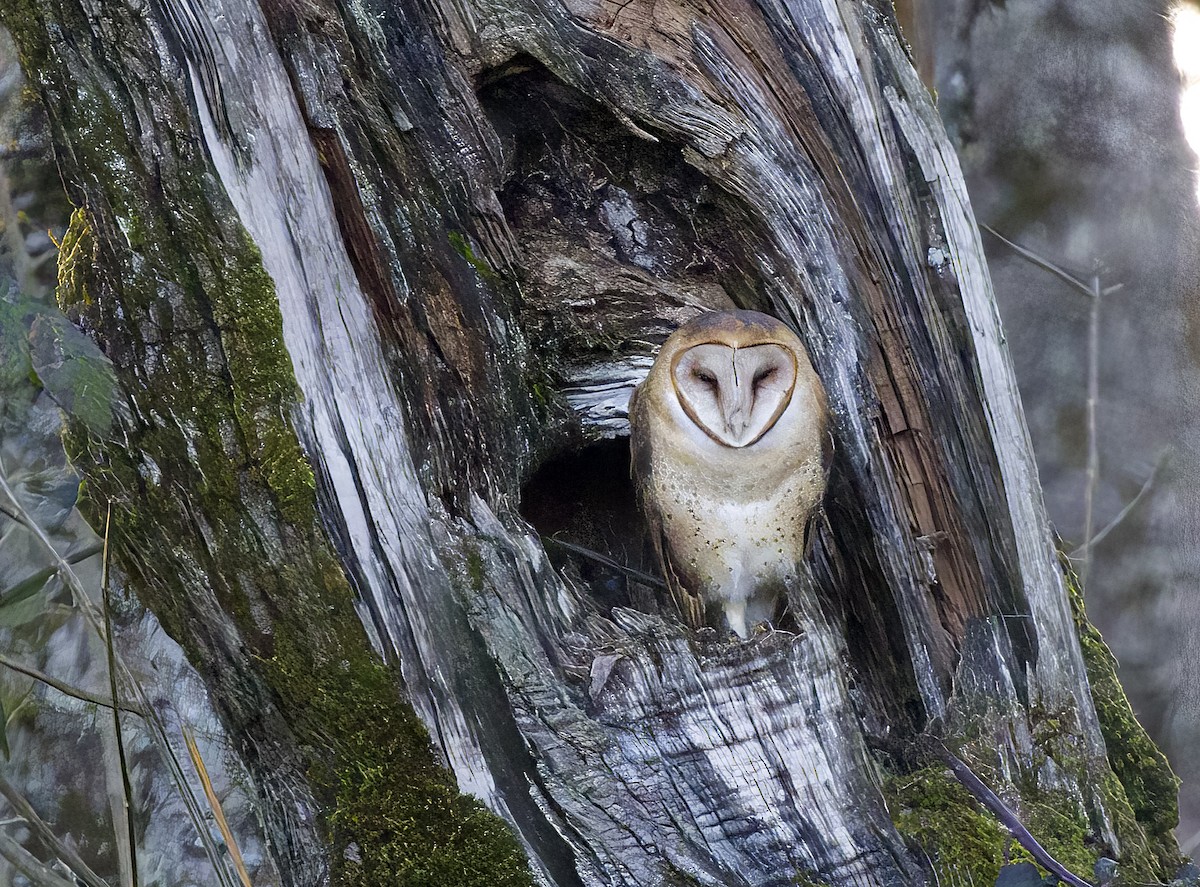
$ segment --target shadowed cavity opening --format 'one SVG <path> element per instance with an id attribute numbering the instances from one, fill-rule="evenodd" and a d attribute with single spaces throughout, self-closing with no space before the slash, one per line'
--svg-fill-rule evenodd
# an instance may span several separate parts
<path id="1" fill-rule="evenodd" d="M 547 461 L 522 490 L 521 514 L 540 533 L 555 567 L 588 589 L 594 601 L 605 611 L 619 605 L 647 612 L 665 614 L 673 612 L 662 581 L 631 477 L 628 438 L 619 438 L 591 444 Z"/>
<path id="2" fill-rule="evenodd" d="M 659 577 L 658 566 L 630 476 L 627 431 L 618 417 L 602 428 L 566 400 L 583 386 L 626 388 L 675 328 L 700 312 L 738 307 L 771 312 L 776 251 L 756 212 L 684 161 L 683 149 L 660 134 L 658 143 L 636 137 L 603 106 L 553 77 L 533 59 L 519 58 L 480 76 L 480 100 L 499 139 L 506 182 L 497 195 L 522 257 L 516 313 L 537 371 L 535 397 L 548 403 L 541 439 L 531 441 L 530 451 L 544 455 L 530 470 L 522 494 L 521 512 L 547 541 L 547 550 L 558 567 L 584 588 L 602 613 L 618 605 L 673 617 L 675 608 Z M 883 729 L 920 719 L 909 703 L 917 696 L 899 617 L 879 565 L 873 558 L 867 519 L 848 484 L 834 482 L 818 544 L 812 557 L 823 607 L 847 637 L 851 676 L 869 720 Z M 777 612 L 776 628 L 789 629 L 791 619 Z"/>

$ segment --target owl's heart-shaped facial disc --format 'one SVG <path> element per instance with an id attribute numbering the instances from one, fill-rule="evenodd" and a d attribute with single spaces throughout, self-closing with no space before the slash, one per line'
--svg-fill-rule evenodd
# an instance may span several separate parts
<path id="1" fill-rule="evenodd" d="M 743 448 L 756 442 L 774 426 L 790 402 L 797 377 L 796 359 L 791 350 L 779 344 L 769 343 L 739 348 L 717 343 L 706 343 L 694 346 L 682 352 L 675 360 L 671 375 L 682 407 L 692 421 L 718 443 L 733 448 Z"/>

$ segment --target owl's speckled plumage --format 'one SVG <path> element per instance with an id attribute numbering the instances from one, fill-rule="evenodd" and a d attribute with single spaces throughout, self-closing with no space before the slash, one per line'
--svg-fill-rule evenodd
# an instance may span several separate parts
<path id="1" fill-rule="evenodd" d="M 829 439 L 827 398 L 799 338 L 781 322 L 756 311 L 724 311 L 705 314 L 684 325 L 665 341 L 648 376 L 636 390 L 629 409 L 634 476 L 667 582 L 686 622 L 696 628 L 703 624 L 703 604 L 720 604 L 729 628 L 745 638 L 750 627 L 774 617 L 779 593 L 805 554 L 810 521 L 824 494 Z"/>

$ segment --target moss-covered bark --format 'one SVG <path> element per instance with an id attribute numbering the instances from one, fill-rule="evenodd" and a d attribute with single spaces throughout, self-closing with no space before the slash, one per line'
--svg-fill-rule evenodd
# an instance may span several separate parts
<path id="1" fill-rule="evenodd" d="M 1113 776 L 1101 789 L 1111 796 L 1123 797 L 1125 803 L 1112 808 L 1132 817 L 1133 822 L 1118 823 L 1119 833 L 1136 847 L 1140 843 L 1150 870 L 1160 877 L 1171 875 L 1181 862 L 1172 830 L 1179 824 L 1178 781 L 1165 756 L 1154 743 L 1137 719 L 1117 676 L 1117 662 L 1098 631 L 1087 618 L 1081 591 L 1074 576 L 1068 575 L 1071 603 L 1087 669 L 1089 682 L 1109 756 Z M 1136 841 L 1139 831 L 1144 841 Z"/>
<path id="2" fill-rule="evenodd" d="M 1112 820 L 1120 848 L 1104 847 L 1078 798 L 1060 790 L 1041 786 L 1036 772 L 1014 780 L 1018 790 L 1005 799 L 1034 837 L 1066 868 L 1086 878 L 1101 855 L 1118 858 L 1121 884 L 1168 883 L 1183 862 L 1172 832 L 1178 823 L 1177 782 L 1166 760 L 1138 722 L 1116 676 L 1116 661 L 1097 630 L 1087 619 L 1076 578 L 1065 564 L 1077 631 L 1083 648 L 1090 687 L 1108 752 L 1108 767 L 1101 772 L 1081 772 L 1079 782 L 1098 796 Z M 937 877 L 944 883 L 993 884 L 1003 864 L 1035 861 L 942 765 L 932 764 L 901 774 L 889 774 L 883 787 L 894 822 L 901 834 L 926 854 Z M 1035 706 L 1030 716 L 1035 744 L 1058 766 L 1070 772 L 1085 766 L 1079 755 L 1072 754 L 1072 725 Z M 985 764 L 989 750 L 969 744 L 962 750 L 984 781 L 999 787 L 1004 781 Z"/>
<path id="3" fill-rule="evenodd" d="M 116 366 L 122 390 L 121 421 L 111 435 L 98 438 L 80 424 L 73 426 L 67 448 L 85 477 L 93 516 L 112 506 L 113 548 L 120 571 L 207 676 L 220 710 L 254 774 L 287 883 L 318 883 L 330 867 L 338 884 L 523 885 L 532 881 L 521 848 L 504 824 L 456 788 L 453 777 L 437 762 L 425 730 L 402 695 L 396 670 L 375 656 L 353 607 L 353 593 L 316 515 L 314 478 L 289 420 L 298 398 L 272 281 L 210 174 L 189 108 L 174 90 L 180 74 L 126 80 L 103 55 L 92 55 L 85 34 L 119 33 L 135 64 L 172 66 L 156 56 L 142 13 L 113 3 L 103 19 L 89 18 L 78 5 L 19 1 L 0 8 L 0 23 L 12 31 L 50 115 L 64 173 L 77 208 L 62 246 L 59 303 L 100 342 Z M 150 141 L 159 148 L 151 164 L 144 149 Z"/>

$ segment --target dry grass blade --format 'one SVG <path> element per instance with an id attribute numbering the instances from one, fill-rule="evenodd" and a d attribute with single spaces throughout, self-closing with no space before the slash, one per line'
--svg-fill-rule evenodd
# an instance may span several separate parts
<path id="1" fill-rule="evenodd" d="M 228 871 L 205 823 L 203 811 L 189 784 L 182 767 L 169 741 L 165 724 L 152 705 L 141 684 L 120 655 L 115 655 L 115 665 L 150 727 L 150 736 L 157 746 L 209 858 L 221 887 L 233 887 Z M 8 501 L 4 511 L 30 530 L 52 558 L 60 576 L 72 594 L 75 607 L 85 618 L 93 630 L 101 637 L 105 636 L 101 617 L 77 573 L 55 548 L 46 534 L 27 512 L 8 482 L 4 467 L 0 462 L 0 491 Z"/>
<path id="2" fill-rule="evenodd" d="M 0 665 L 13 671 L 45 684 L 67 696 L 102 707 L 106 709 L 111 708 L 112 704 L 108 698 L 77 688 L 55 678 L 39 670 L 14 661 L 0 653 Z M 120 703 L 121 710 L 127 713 L 145 717 L 145 712 L 130 703 Z"/>
<path id="3" fill-rule="evenodd" d="M 122 881 L 126 887 L 138 887 L 138 862 L 132 790 L 124 741 L 120 711 L 115 651 L 111 615 L 108 576 L 110 531 L 111 527 L 111 506 L 108 507 L 105 523 L 101 591 L 108 673 L 114 730 L 116 757 L 116 768 L 119 772 L 122 793 L 112 799 L 114 830 L 117 834 L 117 842 Z"/>
<path id="4" fill-rule="evenodd" d="M 224 814 L 223 809 L 213 787 L 192 732 L 189 728 L 185 727 L 183 733 L 187 747 L 220 831 L 229 851 L 232 862 L 243 887 L 253 887 L 234 837 Z"/>
<path id="5" fill-rule="evenodd" d="M 0 832 L 0 856 L 14 869 L 25 877 L 34 887 L 76 887 L 73 883 L 55 872 L 29 852 L 15 840 L 3 832 Z"/>
<path id="6" fill-rule="evenodd" d="M 28 801 L 4 776 L 0 773 L 0 794 L 7 800 L 14 810 L 30 827 L 47 848 L 55 854 L 79 882 L 87 887 L 109 887 L 111 886 L 96 874 L 70 845 L 59 838 L 46 822 L 39 816 Z"/>

